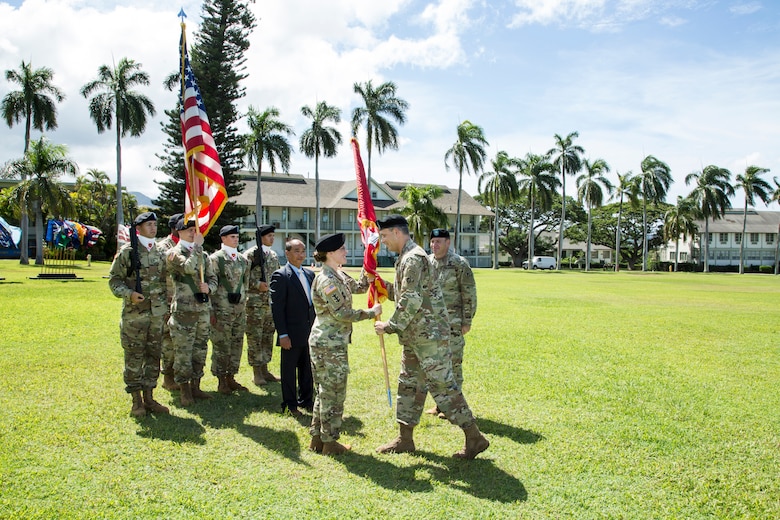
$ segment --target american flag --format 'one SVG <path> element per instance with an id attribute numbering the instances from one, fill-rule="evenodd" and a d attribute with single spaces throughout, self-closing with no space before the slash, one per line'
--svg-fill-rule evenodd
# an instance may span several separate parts
<path id="1" fill-rule="evenodd" d="M 215 223 L 227 201 L 227 194 L 222 169 L 206 111 L 188 56 L 184 23 L 183 22 L 180 43 L 181 92 L 181 125 L 183 145 L 185 152 L 185 176 L 186 182 L 185 215 L 188 220 L 197 214 L 197 220 L 200 231 L 205 236 Z"/>

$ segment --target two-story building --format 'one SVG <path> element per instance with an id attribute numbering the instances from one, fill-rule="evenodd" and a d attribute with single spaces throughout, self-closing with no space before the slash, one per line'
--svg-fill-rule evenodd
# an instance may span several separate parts
<path id="1" fill-rule="evenodd" d="M 277 239 L 273 247 L 284 263 L 283 251 L 285 240 L 289 237 L 301 238 L 307 245 L 308 254 L 307 263 L 311 263 L 315 241 L 316 200 L 315 180 L 298 175 L 262 174 L 261 179 L 262 223 L 275 225 Z M 320 235 L 338 232 L 345 233 L 349 265 L 362 265 L 363 249 L 357 217 L 357 191 L 355 181 L 340 181 L 320 179 Z M 461 194 L 461 255 L 467 258 L 473 267 L 491 267 L 489 228 L 481 221 L 492 216 L 491 212 L 483 207 L 464 190 Z M 410 183 L 391 182 L 379 183 L 372 179 L 370 190 L 378 220 L 389 213 L 400 213 L 406 202 L 400 198 L 400 191 Z M 242 233 L 253 233 L 255 228 L 255 214 L 257 186 L 256 175 L 250 172 L 241 172 L 241 181 L 246 185 L 241 195 L 233 199 L 236 204 L 247 207 L 251 213 L 239 223 Z M 444 195 L 433 202 L 448 215 L 450 232 L 454 232 L 457 209 L 457 189 L 440 186 Z M 392 266 L 393 258 L 383 246 L 378 253 L 379 266 Z M 254 244 L 254 240 L 245 244 L 246 249 Z M 428 184 L 412 184 L 423 188 Z"/>

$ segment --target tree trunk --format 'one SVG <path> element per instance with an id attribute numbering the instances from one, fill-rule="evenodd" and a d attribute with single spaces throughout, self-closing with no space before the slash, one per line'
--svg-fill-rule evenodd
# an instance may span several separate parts
<path id="1" fill-rule="evenodd" d="M 674 272 L 678 272 L 679 249 L 679 234 L 678 236 L 675 243 L 675 255 Z"/>
<path id="2" fill-rule="evenodd" d="M 462 180 L 462 176 L 463 174 L 462 169 L 459 172 L 459 182 L 457 204 L 456 223 L 456 227 L 455 231 L 456 235 L 456 239 L 455 241 L 457 254 L 461 254 L 461 202 Z"/>
<path id="3" fill-rule="evenodd" d="M 747 206 L 747 197 L 745 201 L 745 206 L 743 212 L 743 218 L 742 235 L 740 243 L 740 255 L 739 274 L 744 274 L 744 246 L 746 238 L 745 234 L 746 232 Z"/>
<path id="4" fill-rule="evenodd" d="M 622 213 L 622 205 L 623 201 L 621 192 L 621 197 L 620 201 L 618 217 L 617 221 L 616 238 L 615 263 L 615 272 L 619 272 L 620 264 L 621 257 L 620 252 L 621 230 L 620 229 Z"/>
<path id="5" fill-rule="evenodd" d="M 587 233 L 586 252 L 586 272 L 590 271 L 591 257 L 591 231 L 592 225 L 591 208 L 589 204 L 588 211 Z"/>
<path id="6" fill-rule="evenodd" d="M 533 190 L 532 188 L 531 206 L 530 219 L 528 233 L 528 252 L 527 257 L 529 269 L 531 269 L 533 264 L 532 260 L 534 255 L 534 233 L 533 235 L 534 223 L 535 201 L 533 194 Z"/>
<path id="7" fill-rule="evenodd" d="M 258 161 L 256 188 L 256 209 L 255 207 L 256 215 L 256 227 L 259 228 L 262 224 L 262 206 L 261 183 L 261 161 L 262 160 Z M 257 244 L 259 248 L 261 244 Z"/>
<path id="8" fill-rule="evenodd" d="M 36 239 L 36 256 L 35 265 L 44 265 L 43 252 L 43 226 L 42 222 L 43 216 L 40 201 L 37 200 L 33 202 L 34 207 Z"/>
<path id="9" fill-rule="evenodd" d="M 498 238 L 498 217 L 499 213 L 498 208 L 498 190 L 496 190 L 495 199 L 495 214 L 493 234 L 494 234 L 494 262 L 493 269 L 499 269 L 499 261 Z"/>
<path id="10" fill-rule="evenodd" d="M 319 181 L 318 165 L 319 151 L 318 147 L 315 151 L 315 200 L 316 208 L 315 212 L 316 214 L 315 237 L 315 243 L 319 240 L 320 236 L 321 226 L 320 190 Z"/>
<path id="11" fill-rule="evenodd" d="M 115 107 L 117 112 L 116 119 L 116 156 L 117 178 L 116 184 L 117 190 L 117 213 L 116 217 L 117 227 L 117 251 L 119 251 L 120 245 L 119 243 L 118 232 L 123 223 L 122 177 L 121 150 L 121 126 L 119 120 L 119 106 Z"/>
<path id="12" fill-rule="evenodd" d="M 709 271 L 709 256 L 708 252 L 709 246 L 708 218 L 705 217 L 705 223 L 704 246 L 704 268 L 703 272 L 708 273 Z"/>
<path id="13" fill-rule="evenodd" d="M 643 195 L 643 241 L 642 264 L 642 272 L 645 272 L 647 269 L 647 256 L 648 252 L 647 241 L 647 237 L 646 212 L 646 195 Z"/>
<path id="14" fill-rule="evenodd" d="M 558 248 L 557 255 L 558 256 L 557 263 L 557 270 L 561 270 L 562 258 L 562 245 L 564 228 L 566 203 L 565 198 L 565 171 L 563 165 L 561 161 L 562 194 L 562 201 L 561 220 L 559 226 Z"/>

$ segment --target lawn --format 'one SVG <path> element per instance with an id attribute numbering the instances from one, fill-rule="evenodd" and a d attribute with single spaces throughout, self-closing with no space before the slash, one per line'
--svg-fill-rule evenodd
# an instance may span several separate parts
<path id="1" fill-rule="evenodd" d="M 480 307 L 466 345 L 464 392 L 492 446 L 472 462 L 450 457 L 464 443 L 461 431 L 427 414 L 415 431 L 417 454 L 377 455 L 374 448 L 395 436 L 397 429 L 387 403 L 377 339 L 367 321 L 355 325 L 343 441 L 352 444 L 354 451 L 334 459 L 308 452 L 308 421 L 279 414 L 280 390 L 277 383 L 261 388 L 251 385 L 251 371 L 245 362 L 237 379 L 250 387 L 250 393 L 228 397 L 216 394 L 216 379 L 208 373 L 202 386 L 216 396 L 185 410 L 177 406 L 175 396 L 159 388 L 155 395 L 173 414 L 135 420 L 129 416 L 130 399 L 123 389 L 118 324 L 121 303 L 107 288 L 107 263 L 77 264 L 78 281 L 31 280 L 40 268 L 0 260 L 0 411 L 0 518 L 627 518 L 780 518 L 780 393 L 777 389 L 780 378 L 780 278 L 769 275 L 603 272 L 528 272 L 517 269 L 476 270 Z M 386 339 L 393 394 L 400 353 L 395 335 Z M 278 374 L 278 351 L 272 369 Z"/>

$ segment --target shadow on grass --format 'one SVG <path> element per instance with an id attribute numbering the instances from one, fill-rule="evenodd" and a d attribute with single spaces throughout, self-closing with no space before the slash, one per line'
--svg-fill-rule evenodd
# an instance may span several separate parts
<path id="1" fill-rule="evenodd" d="M 179 443 L 190 443 L 198 445 L 205 445 L 205 429 L 196 419 L 179 417 L 174 415 L 160 414 L 158 415 L 148 415 L 138 420 L 139 428 L 137 436 Z"/>
<path id="2" fill-rule="evenodd" d="M 381 487 L 393 491 L 406 491 L 416 493 L 425 493 L 433 490 L 433 481 L 438 482 L 479 498 L 504 503 L 509 503 L 527 500 L 527 492 L 523 484 L 515 477 L 496 467 L 492 461 L 485 459 L 478 459 L 467 461 L 441 456 L 425 452 L 418 451 L 411 455 L 395 455 L 391 457 L 404 457 L 404 463 L 409 456 L 422 461 L 405 466 L 398 465 L 378 457 L 350 452 L 334 458 L 352 473 L 367 478 Z"/>
<path id="3" fill-rule="evenodd" d="M 504 437 L 517 443 L 524 444 L 532 444 L 538 442 L 543 439 L 542 435 L 532 431 L 501 423 L 479 417 L 477 421 L 480 430 L 484 433 L 494 436 Z"/>

